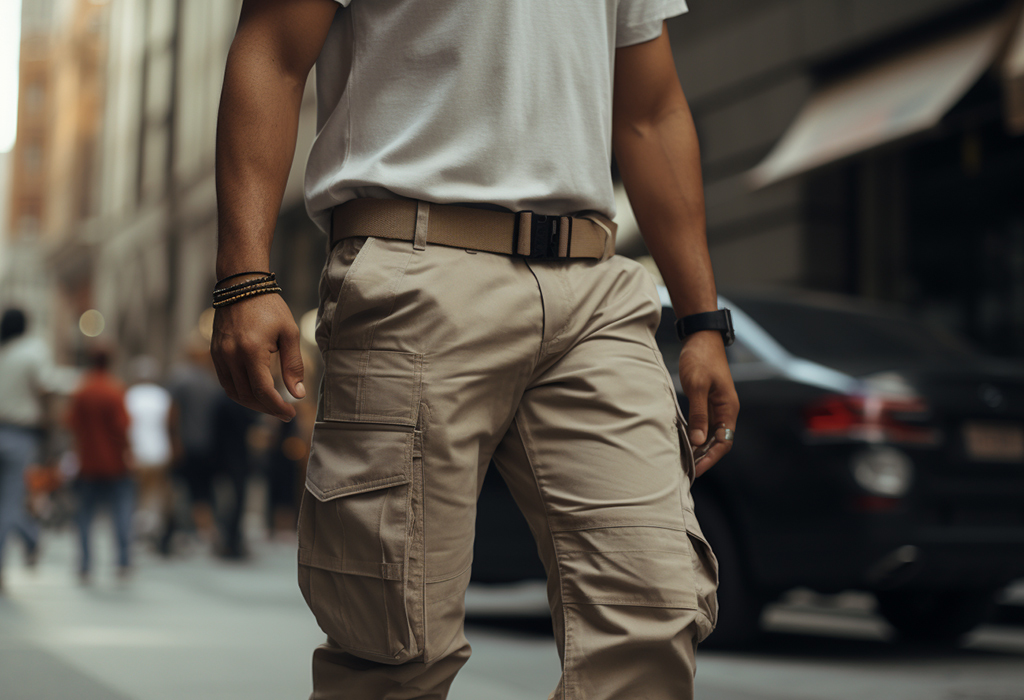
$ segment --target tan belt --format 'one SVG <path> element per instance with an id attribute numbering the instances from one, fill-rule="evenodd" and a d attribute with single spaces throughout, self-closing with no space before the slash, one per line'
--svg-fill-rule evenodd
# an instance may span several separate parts
<path id="1" fill-rule="evenodd" d="M 353 237 L 375 237 L 412 241 L 416 249 L 424 249 L 427 242 L 453 247 L 532 258 L 578 258 L 605 259 L 614 254 L 616 224 L 596 213 L 587 213 L 575 216 L 547 216 L 528 211 L 514 213 L 452 205 L 432 204 L 420 201 L 362 198 L 349 201 L 334 208 L 332 216 L 332 241 Z"/>

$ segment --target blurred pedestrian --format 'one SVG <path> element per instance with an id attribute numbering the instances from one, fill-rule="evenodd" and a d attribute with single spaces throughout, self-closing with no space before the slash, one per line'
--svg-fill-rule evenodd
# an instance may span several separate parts
<path id="1" fill-rule="evenodd" d="M 213 484 L 216 465 L 215 454 L 215 429 L 216 407 L 223 393 L 214 375 L 208 343 L 198 331 L 193 331 L 188 340 L 184 361 L 173 368 L 168 383 L 172 401 L 171 421 L 174 456 L 173 477 L 183 483 L 188 495 L 192 522 L 199 537 L 215 548 L 219 546 L 216 521 L 213 506 Z M 171 553 L 174 533 L 179 529 L 175 513 L 168 521 L 168 526 L 161 540 L 160 551 L 166 555 Z"/>
<path id="2" fill-rule="evenodd" d="M 294 537 L 297 519 L 297 502 L 300 492 L 297 477 L 300 471 L 299 462 L 304 461 L 308 450 L 308 442 L 298 435 L 299 429 L 298 421 L 283 422 L 275 421 L 277 425 L 270 428 L 272 436 L 266 459 L 267 503 L 267 529 L 270 537 Z"/>
<path id="3" fill-rule="evenodd" d="M 79 470 L 75 487 L 78 498 L 77 520 L 80 538 L 79 574 L 83 583 L 88 583 L 91 571 L 90 529 L 97 507 L 102 503 L 108 504 L 114 525 L 118 555 L 117 570 L 119 578 L 125 579 L 131 571 L 132 522 L 135 500 L 135 484 L 129 472 L 131 456 L 128 435 L 130 420 L 125 404 L 125 388 L 109 371 L 110 354 L 104 349 L 97 349 L 92 352 L 91 366 L 71 399 L 68 421 L 74 437 L 79 463 Z"/>
<path id="4" fill-rule="evenodd" d="M 225 502 L 214 498 L 215 511 L 221 530 L 221 540 L 218 550 L 219 555 L 227 559 L 244 559 L 248 554 L 243 529 L 248 487 L 252 464 L 252 457 L 249 445 L 249 431 L 260 417 L 259 413 L 234 402 L 220 391 L 215 411 L 215 473 L 227 477 L 231 492 Z"/>
<path id="5" fill-rule="evenodd" d="M 0 592 L 3 588 L 4 544 L 9 533 L 17 532 L 24 541 L 27 563 L 33 566 L 38 559 L 40 527 L 29 515 L 25 506 L 25 472 L 38 456 L 40 436 L 45 416 L 45 397 L 49 392 L 48 385 L 52 364 L 49 348 L 41 338 L 26 335 L 27 321 L 25 313 L 16 307 L 5 310 L 0 321 Z"/>
<path id="6" fill-rule="evenodd" d="M 157 383 L 158 369 L 156 359 L 146 356 L 138 356 L 130 364 L 134 383 L 126 392 L 125 402 L 130 419 L 129 437 L 138 484 L 138 509 L 135 517 L 137 529 L 141 536 L 153 536 L 162 533 L 169 510 L 169 493 L 166 473 L 171 459 L 170 422 L 172 399 L 169 391 Z"/>

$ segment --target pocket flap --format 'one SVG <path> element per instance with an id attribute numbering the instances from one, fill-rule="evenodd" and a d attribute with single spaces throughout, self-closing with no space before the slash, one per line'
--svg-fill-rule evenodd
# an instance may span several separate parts
<path id="1" fill-rule="evenodd" d="M 414 432 L 363 423 L 318 422 L 315 427 L 315 436 L 307 468 L 306 487 L 318 500 L 323 501 L 398 485 L 410 483 L 414 441 Z"/>
<path id="2" fill-rule="evenodd" d="M 361 421 L 415 427 L 419 405 L 423 355 L 392 350 L 329 350 L 325 353 L 324 418 L 329 421 Z"/>

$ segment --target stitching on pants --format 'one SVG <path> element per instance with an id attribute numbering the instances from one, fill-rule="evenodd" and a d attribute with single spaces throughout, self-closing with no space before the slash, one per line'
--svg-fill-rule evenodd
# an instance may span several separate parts
<path id="1" fill-rule="evenodd" d="M 457 572 L 450 574 L 443 574 L 434 578 L 428 578 L 424 581 L 429 584 L 441 583 L 455 579 L 462 575 L 472 567 L 472 561 L 469 564 Z"/>
<path id="2" fill-rule="evenodd" d="M 378 521 L 377 525 L 378 541 L 381 553 L 381 561 L 384 561 L 385 555 L 385 550 L 383 538 L 383 514 L 385 511 L 387 502 L 392 494 L 393 489 L 388 489 L 384 494 L 378 513 Z M 394 640 L 391 631 L 389 606 L 387 604 L 387 585 L 383 578 L 380 582 L 380 590 L 381 596 L 384 601 L 385 629 L 387 636 L 387 648 L 392 649 Z"/>
<path id="3" fill-rule="evenodd" d="M 561 554 L 599 554 L 630 553 L 635 553 L 639 552 L 646 553 L 658 553 L 678 555 L 680 552 L 675 550 L 659 549 L 651 549 L 645 548 L 643 549 L 621 549 L 617 550 L 611 549 L 589 550 L 583 549 L 563 550 Z"/>
<path id="4" fill-rule="evenodd" d="M 558 577 L 558 581 L 563 625 L 563 664 L 561 685 L 562 689 L 562 700 L 566 698 L 566 670 L 570 665 L 570 644 L 569 617 L 566 613 L 569 606 L 565 603 L 566 598 L 560 557 L 556 537 L 550 527 L 550 516 L 547 503 L 540 485 L 528 434 L 528 430 L 524 422 L 514 417 L 513 423 L 523 445 L 523 450 L 533 478 L 542 507 L 545 521 L 545 525 L 550 537 L 555 560 L 555 572 Z"/>
<path id="5" fill-rule="evenodd" d="M 433 598 L 429 599 L 429 603 L 437 603 L 442 602 L 465 595 L 465 590 L 461 590 L 441 598 Z"/>
<path id="6" fill-rule="evenodd" d="M 535 281 L 540 299 L 540 304 L 542 316 L 542 323 L 539 343 L 535 363 L 539 363 L 545 352 L 545 343 L 544 338 L 546 330 L 547 316 L 547 310 L 544 301 L 544 293 L 538 276 L 528 262 L 525 259 L 523 262 L 526 268 L 531 274 Z M 523 442 L 525 450 L 525 438 Z M 523 438 L 522 433 L 519 437 Z"/>
<path id="7" fill-rule="evenodd" d="M 337 322 L 339 314 L 343 309 L 343 302 L 349 289 L 352 285 L 355 274 L 369 255 L 376 243 L 376 238 L 366 238 L 350 265 L 335 296 L 335 308 L 330 320 L 330 332 L 327 339 L 327 348 L 333 348 L 336 344 L 335 337 L 341 325 Z M 329 257 L 327 261 L 328 266 L 332 265 L 333 258 Z M 342 245 L 344 241 L 338 244 Z"/>
<path id="8" fill-rule="evenodd" d="M 574 288 L 567 278 L 569 272 L 568 267 L 564 266 L 559 269 L 553 270 L 553 274 L 557 275 L 557 279 L 561 287 L 563 301 L 566 303 L 566 308 L 575 309 L 578 304 Z M 565 337 L 567 331 L 575 319 L 573 314 L 567 314 L 566 319 L 562 326 L 552 334 L 552 336 L 544 345 L 545 354 L 550 354 L 554 346 Z"/>
<path id="9" fill-rule="evenodd" d="M 602 606 L 606 605 L 619 606 L 640 607 L 645 608 L 691 610 L 700 612 L 699 607 L 691 605 L 687 605 L 662 602 L 651 603 L 636 599 L 602 599 L 599 601 L 574 601 L 568 605 L 581 606 Z"/>
<path id="10" fill-rule="evenodd" d="M 686 528 L 681 528 L 664 525 L 651 524 L 646 521 L 621 521 L 615 523 L 607 524 L 587 525 L 583 525 L 579 527 L 569 528 L 551 529 L 552 533 L 559 533 L 582 532 L 594 530 L 613 529 L 640 527 L 667 530 L 675 532 L 689 532 Z"/>

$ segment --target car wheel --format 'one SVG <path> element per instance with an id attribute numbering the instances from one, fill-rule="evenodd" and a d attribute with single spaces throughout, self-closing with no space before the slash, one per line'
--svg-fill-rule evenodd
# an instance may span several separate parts
<path id="1" fill-rule="evenodd" d="M 894 627 L 901 639 L 921 643 L 945 645 L 954 644 L 965 634 L 983 622 L 988 616 L 992 608 L 994 595 L 990 590 L 958 590 L 936 591 L 908 589 L 876 592 L 879 613 Z"/>
<path id="2" fill-rule="evenodd" d="M 763 595 L 751 584 L 747 566 L 732 530 L 723 510 L 713 498 L 694 493 L 697 516 L 703 532 L 718 560 L 720 581 L 717 594 L 719 607 L 717 626 L 714 631 L 701 645 L 706 648 L 735 648 L 749 645 L 761 634 L 760 620 L 762 611 L 766 602 Z"/>

